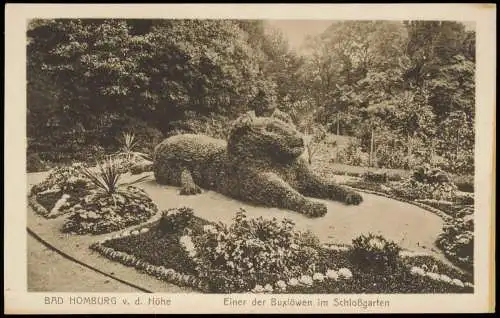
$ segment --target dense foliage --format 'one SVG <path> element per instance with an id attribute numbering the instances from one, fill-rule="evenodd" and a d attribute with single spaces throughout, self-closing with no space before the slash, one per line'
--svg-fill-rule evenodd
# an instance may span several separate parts
<path id="1" fill-rule="evenodd" d="M 197 269 L 201 278 L 210 281 L 210 287 L 214 292 L 249 291 L 257 284 L 264 282 L 275 282 L 279 280 L 287 280 L 312 270 L 312 266 L 316 263 L 318 255 L 314 245 L 309 245 L 310 240 L 301 240 L 302 236 L 294 230 L 294 224 L 286 219 L 279 221 L 275 219 L 248 219 L 242 210 L 236 216 L 233 223 L 228 227 L 224 225 L 206 226 L 202 235 L 194 239 L 194 246 L 197 252 L 195 259 L 198 265 Z"/>
<path id="2" fill-rule="evenodd" d="M 430 256 L 402 257 L 398 246 L 378 236 L 361 237 L 356 239 L 352 248 L 337 250 L 320 246 L 317 237 L 310 233 L 296 231 L 292 223 L 286 220 L 246 218 L 241 210 L 231 225 L 214 224 L 193 216 L 190 208 L 172 209 L 166 221 L 160 221 L 149 228 L 124 232 L 117 238 L 108 238 L 102 245 L 92 247 L 107 257 L 173 283 L 198 288 L 205 292 L 226 293 L 248 292 L 259 293 L 401 293 L 473 293 L 472 276 L 461 272 Z M 165 224 L 179 224 L 174 228 L 170 227 L 165 232 Z"/>
<path id="3" fill-rule="evenodd" d="M 396 243 L 387 241 L 385 238 L 379 235 L 370 234 L 366 235 L 361 235 L 353 240 L 352 254 L 352 258 L 354 262 L 361 265 L 380 272 L 386 272 L 396 269 L 400 262 L 399 255 L 401 249 Z"/>
<path id="4" fill-rule="evenodd" d="M 432 168 L 428 165 L 425 165 L 415 170 L 410 177 L 392 186 L 395 194 L 399 196 L 410 200 L 421 199 L 448 200 L 454 200 L 457 195 L 457 188 L 447 173 L 438 168 Z"/>
<path id="5" fill-rule="evenodd" d="M 474 252 L 474 225 L 473 208 L 465 208 L 457 214 L 457 217 L 449 219 L 443 227 L 443 231 L 437 239 L 437 244 L 444 252 L 446 256 L 459 265 L 469 270 L 473 268 Z"/>
<path id="6" fill-rule="evenodd" d="M 143 144 L 140 152 L 150 152 L 163 136 L 178 132 L 202 132 L 218 138 L 224 137 L 226 121 L 252 108 L 260 116 L 276 106 L 292 115 L 300 122 L 299 128 L 313 141 L 319 141 L 324 131 L 357 137 L 359 143 L 345 154 L 341 160 L 345 163 L 394 168 L 412 168 L 426 162 L 450 172 L 471 174 L 473 170 L 474 120 L 475 33 L 457 22 L 413 21 L 351 21 L 335 22 L 321 34 L 308 40 L 306 52 L 298 52 L 289 47 L 285 37 L 279 32 L 269 32 L 264 21 L 228 20 L 133 20 L 59 19 L 30 21 L 28 32 L 28 153 L 38 153 L 42 160 L 61 162 L 72 159 L 87 160 L 102 156 L 107 149 L 117 150 L 119 134 L 123 131 L 134 131 Z M 314 142 L 308 145 L 309 160 L 314 160 Z M 38 170 L 36 157 L 30 157 L 30 169 Z"/>

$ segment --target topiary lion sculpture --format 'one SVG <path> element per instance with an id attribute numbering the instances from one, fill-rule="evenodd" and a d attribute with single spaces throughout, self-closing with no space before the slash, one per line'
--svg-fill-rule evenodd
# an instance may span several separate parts
<path id="1" fill-rule="evenodd" d="M 312 197 L 334 200 L 356 205 L 363 201 L 360 194 L 329 181 L 322 180 L 311 171 L 306 162 L 300 155 L 304 152 L 304 143 L 301 132 L 297 131 L 288 115 L 276 110 L 270 117 L 257 117 L 252 113 L 247 113 L 236 120 L 230 131 L 228 141 L 217 139 L 202 135 L 190 134 L 175 135 L 166 139 L 155 147 L 153 162 L 154 175 L 158 183 L 182 187 L 181 194 L 193 194 L 200 193 L 203 187 L 240 200 L 273 207 L 289 209 L 313 217 L 324 216 L 327 211 L 326 205 L 308 198 Z"/>

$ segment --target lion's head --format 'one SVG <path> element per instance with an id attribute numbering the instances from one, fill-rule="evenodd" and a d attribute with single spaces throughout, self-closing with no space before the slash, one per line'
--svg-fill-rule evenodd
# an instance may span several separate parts
<path id="1" fill-rule="evenodd" d="M 295 127 L 288 115 L 278 110 L 277 110 L 269 117 L 258 117 L 252 112 L 247 113 L 235 120 L 229 136 L 228 145 L 228 153 L 233 156 L 241 157 L 270 158 L 275 161 L 285 162 L 293 160 L 300 156 L 305 150 L 304 145 L 303 136 Z"/>

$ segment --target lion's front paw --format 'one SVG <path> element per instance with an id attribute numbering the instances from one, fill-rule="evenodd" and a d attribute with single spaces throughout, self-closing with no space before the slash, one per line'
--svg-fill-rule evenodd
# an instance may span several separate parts
<path id="1" fill-rule="evenodd" d="M 346 195 L 345 202 L 348 205 L 359 205 L 363 200 L 362 196 L 358 193 L 353 191 L 351 192 L 350 192 Z"/>
<path id="2" fill-rule="evenodd" d="M 189 186 L 185 186 L 180 190 L 180 194 L 183 195 L 194 195 L 202 193 L 202 191 L 200 187 L 196 185 L 193 185 Z"/>
<path id="3" fill-rule="evenodd" d="M 304 214 L 310 217 L 320 217 L 324 216 L 327 212 L 327 208 L 325 204 L 318 202 L 308 201 L 305 205 L 301 211 Z"/>

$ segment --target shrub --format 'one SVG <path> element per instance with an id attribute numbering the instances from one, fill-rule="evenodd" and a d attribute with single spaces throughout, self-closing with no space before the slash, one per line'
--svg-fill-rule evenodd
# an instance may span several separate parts
<path id="1" fill-rule="evenodd" d="M 462 218 L 469 215 L 473 215 L 474 213 L 474 207 L 472 206 L 467 206 L 462 208 L 456 213 L 455 217 L 460 218 Z"/>
<path id="2" fill-rule="evenodd" d="M 133 174 L 140 174 L 145 172 L 149 172 L 153 170 L 153 163 L 154 162 L 145 160 L 139 163 L 135 163 L 131 165 L 129 169 L 132 175 Z"/>
<path id="3" fill-rule="evenodd" d="M 388 181 L 401 181 L 403 178 L 400 174 L 396 173 L 391 173 L 389 174 L 388 175 Z"/>
<path id="4" fill-rule="evenodd" d="M 173 233 L 181 231 L 190 225 L 191 222 L 194 215 L 194 211 L 190 208 L 184 207 L 176 209 L 170 209 L 162 212 L 162 216 L 160 220 L 159 227 L 164 233 Z"/>
<path id="5" fill-rule="evenodd" d="M 363 180 L 370 182 L 383 183 L 385 183 L 389 181 L 389 177 L 387 173 L 385 172 L 376 172 L 366 171 L 362 176 Z"/>
<path id="6" fill-rule="evenodd" d="M 390 168 L 403 168 L 409 165 L 409 161 L 405 150 L 397 147 L 393 147 L 386 144 L 382 144 L 377 146 L 376 153 L 376 161 L 379 167 Z"/>
<path id="7" fill-rule="evenodd" d="M 457 193 L 457 194 L 454 201 L 455 201 L 455 203 L 462 205 L 474 205 L 475 200 L 474 198 L 474 194 L 465 192 L 466 193 Z"/>
<path id="8" fill-rule="evenodd" d="M 337 153 L 336 162 L 349 165 L 360 166 L 367 166 L 369 159 L 369 155 L 362 151 L 362 146 L 355 142 L 350 142 L 347 146 L 341 149 Z"/>
<path id="9" fill-rule="evenodd" d="M 428 199 L 452 201 L 456 196 L 457 187 L 453 183 L 449 175 L 440 169 L 436 168 L 430 168 L 430 166 L 423 166 L 415 170 L 409 178 L 393 185 L 393 188 L 396 194 L 402 197 L 410 200 L 421 199 Z"/>
<path id="10" fill-rule="evenodd" d="M 134 149 L 135 151 L 146 154 L 151 154 L 153 151 L 155 146 L 161 142 L 165 137 L 163 133 L 159 130 L 157 128 L 151 127 L 151 125 L 144 121 L 138 120 L 131 120 L 131 121 L 122 126 L 121 125 L 122 131 L 126 131 L 133 135 L 136 142 Z M 123 138 L 123 134 L 121 137 Z"/>
<path id="11" fill-rule="evenodd" d="M 294 230 L 294 224 L 289 220 L 285 219 L 280 222 L 274 218 L 269 220 L 261 218 L 247 220 L 244 209 L 237 213 L 233 223 L 229 227 L 222 224 L 211 226 L 205 226 L 203 234 L 195 238 L 194 242 L 197 253 L 195 259 L 198 265 L 197 269 L 200 278 L 206 280 L 211 291 L 216 292 L 239 292 L 250 291 L 257 284 L 263 284 L 275 282 L 301 276 L 312 268 L 318 259 L 318 251 L 300 239 L 300 234 Z"/>
<path id="12" fill-rule="evenodd" d="M 210 117 L 206 117 L 193 113 L 187 113 L 185 119 L 177 121 L 171 122 L 169 131 L 166 137 L 172 136 L 174 135 L 187 133 L 192 134 L 201 134 L 220 139 L 227 139 L 228 135 L 228 130 L 226 124 L 230 119 L 226 117 L 219 115 L 213 115 Z"/>
<path id="13" fill-rule="evenodd" d="M 460 176 L 454 175 L 453 177 L 453 181 L 459 191 L 474 193 L 474 176 L 472 175 L 468 175 Z"/>
<path id="14" fill-rule="evenodd" d="M 45 164 L 40 157 L 38 153 L 30 153 L 29 155 L 28 153 L 26 160 L 27 160 L 26 164 L 26 168 L 28 173 L 39 172 L 43 171 L 47 168 Z"/>
<path id="15" fill-rule="evenodd" d="M 466 192 L 470 192 L 470 193 L 474 192 L 474 183 L 472 182 L 457 182 L 459 183 L 455 183 L 457 187 L 458 190 L 461 191 Z"/>
<path id="16" fill-rule="evenodd" d="M 351 252 L 351 256 L 354 263 L 363 268 L 379 271 L 394 270 L 399 264 L 399 253 L 401 249 L 396 243 L 388 241 L 383 237 L 379 235 L 374 235 L 370 233 L 368 236 L 362 235 L 354 239 Z"/>
<path id="17" fill-rule="evenodd" d="M 458 157 L 451 153 L 447 153 L 446 161 L 442 164 L 442 168 L 450 172 L 458 174 L 474 174 L 474 150 L 467 150 L 467 151 L 459 153 Z"/>
<path id="18" fill-rule="evenodd" d="M 472 214 L 467 214 L 470 210 L 459 212 L 460 217 L 451 218 L 451 219 L 447 221 L 443 227 L 443 232 L 438 237 L 437 242 L 437 246 L 441 248 L 446 256 L 460 266 L 470 269 L 473 267 L 474 229 L 474 220 Z"/>

